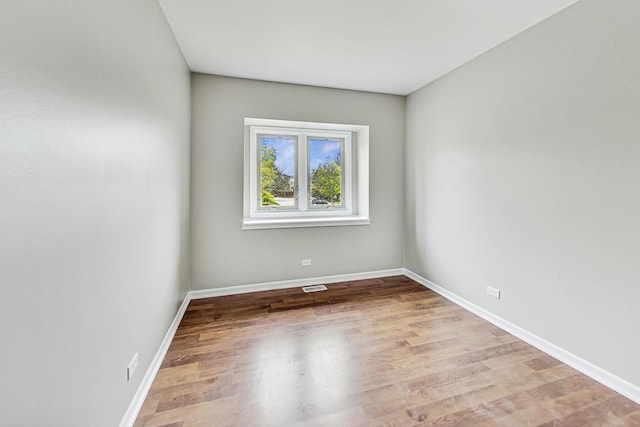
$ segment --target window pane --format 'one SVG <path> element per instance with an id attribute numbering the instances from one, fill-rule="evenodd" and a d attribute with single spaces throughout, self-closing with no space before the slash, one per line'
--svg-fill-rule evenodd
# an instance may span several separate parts
<path id="1" fill-rule="evenodd" d="M 342 189 L 344 185 L 342 160 L 343 158 L 344 143 L 342 139 L 309 138 L 309 185 L 310 189 L 309 194 L 309 204 L 310 208 L 324 208 L 334 206 L 339 207 L 343 206 L 343 198 Z"/>
<path id="2" fill-rule="evenodd" d="M 260 162 L 260 175 L 261 205 L 273 207 L 296 207 L 295 194 L 296 183 L 295 179 L 297 138 L 289 136 L 265 135 L 259 135 Z"/>

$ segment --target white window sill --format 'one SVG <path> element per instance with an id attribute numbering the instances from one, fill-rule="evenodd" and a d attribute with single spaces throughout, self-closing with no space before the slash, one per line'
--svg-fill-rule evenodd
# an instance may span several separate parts
<path id="1" fill-rule="evenodd" d="M 328 217 L 308 217 L 286 218 L 269 218 L 263 219 L 247 218 L 243 219 L 242 230 L 268 229 L 289 228 L 323 227 L 330 226 L 343 226 L 370 225 L 370 217 L 352 215 L 354 216 Z"/>

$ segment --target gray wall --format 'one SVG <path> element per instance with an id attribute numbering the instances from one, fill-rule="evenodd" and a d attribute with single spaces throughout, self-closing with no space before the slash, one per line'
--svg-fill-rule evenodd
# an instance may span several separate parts
<path id="1" fill-rule="evenodd" d="M 70 1 L 40 1 L 10 0 L 2 2 L 0 21 L 0 293 L 0 426 L 114 426 L 120 422 L 188 287 L 188 197 L 189 191 L 190 75 L 156 0 Z M 132 382 L 126 382 L 126 367 L 135 351 L 141 356 L 137 373 Z"/>
<path id="2" fill-rule="evenodd" d="M 402 267 L 403 263 L 403 231 L 404 211 L 403 176 L 404 98 L 397 96 L 255 81 L 198 74 L 192 74 L 192 81 L 192 268 L 192 289 L 199 289 Z M 247 117 L 370 125 L 370 206 L 371 226 L 360 226 L 262 230 L 242 230 L 243 182 L 243 121 Z M 312 258 L 312 266 L 303 268 L 300 264 L 301 258 Z"/>
<path id="3" fill-rule="evenodd" d="M 640 377 L 634 361 L 640 352 L 637 308 L 640 302 L 640 198 L 637 187 L 640 177 L 640 60 L 639 3 L 629 0 L 606 3 L 584 0 L 408 97 L 406 108 L 402 97 L 192 74 L 193 118 L 192 289 L 196 289 L 401 267 L 406 230 L 406 266 L 460 295 L 639 385 Z M 157 3 L 153 0 L 96 2 L 44 1 L 4 1 L 0 21 L 0 342 L 0 425 L 117 425 L 188 288 L 189 125 L 189 74 Z M 371 226 L 242 231 L 243 117 L 369 124 L 371 128 Z M 126 383 L 126 366 L 135 352 L 141 355 L 135 380 Z M 495 301 L 483 292 L 487 283 L 502 289 L 503 300 Z M 313 258 L 312 267 L 300 267 L 300 258 Z"/>
<path id="4" fill-rule="evenodd" d="M 583 0 L 409 96 L 406 108 L 406 266 L 449 290 L 640 386 L 640 372 L 637 361 L 640 348 L 640 145 L 640 2 L 629 0 L 610 2 Z M 499 302 L 484 293 L 487 284 L 502 289 L 503 297 Z"/>

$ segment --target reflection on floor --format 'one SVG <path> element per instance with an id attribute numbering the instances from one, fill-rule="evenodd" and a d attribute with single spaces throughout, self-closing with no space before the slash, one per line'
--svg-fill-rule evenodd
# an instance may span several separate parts
<path id="1" fill-rule="evenodd" d="M 621 396 L 403 276 L 328 285 L 329 291 L 306 294 L 299 288 L 197 300 L 191 302 L 136 422 L 137 426 L 437 426 L 640 426 L 640 406 Z"/>

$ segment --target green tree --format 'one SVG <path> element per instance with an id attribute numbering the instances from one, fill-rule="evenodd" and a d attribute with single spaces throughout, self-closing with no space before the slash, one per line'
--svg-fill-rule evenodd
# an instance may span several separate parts
<path id="1" fill-rule="evenodd" d="M 272 192 L 278 178 L 279 172 L 276 163 L 277 156 L 276 149 L 270 146 L 260 145 L 260 153 L 261 157 L 260 162 L 261 202 L 263 206 L 270 205 L 280 205 L 275 201 L 275 197 Z"/>
<path id="2" fill-rule="evenodd" d="M 329 157 L 312 172 L 312 180 L 311 184 L 312 190 L 312 197 L 326 200 L 336 204 L 340 203 L 341 189 L 341 159 L 339 154 L 334 158 Z"/>

